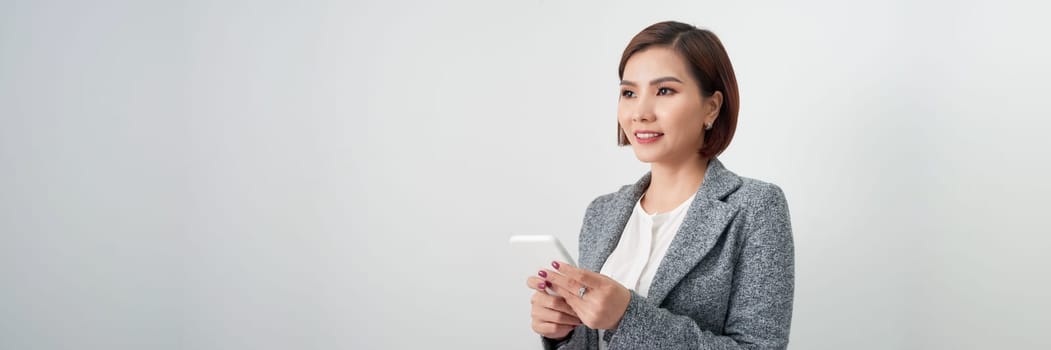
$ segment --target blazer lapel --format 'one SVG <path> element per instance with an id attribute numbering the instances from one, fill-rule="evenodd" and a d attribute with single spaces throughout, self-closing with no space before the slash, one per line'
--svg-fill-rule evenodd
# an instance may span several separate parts
<path id="1" fill-rule="evenodd" d="M 737 175 L 726 169 L 718 159 L 711 159 L 704 179 L 682 225 L 679 229 L 659 267 L 650 287 L 647 299 L 651 304 L 658 306 L 672 289 L 711 249 L 738 211 L 737 207 L 728 204 L 723 201 L 725 197 L 740 187 L 742 181 Z M 619 242 L 622 234 L 636 204 L 651 182 L 651 173 L 647 173 L 634 184 L 618 192 L 612 205 L 609 219 L 602 222 L 596 237 L 594 254 L 581 257 L 580 266 L 599 273 L 602 267 Z"/>
<path id="2" fill-rule="evenodd" d="M 723 201 L 725 197 L 741 186 L 741 178 L 723 167 L 719 160 L 712 159 L 706 172 L 705 178 L 693 202 L 688 209 L 687 215 L 672 242 L 655 275 L 648 293 L 647 299 L 652 305 L 659 306 L 668 294 L 700 261 L 712 248 L 737 213 L 738 208 Z"/>

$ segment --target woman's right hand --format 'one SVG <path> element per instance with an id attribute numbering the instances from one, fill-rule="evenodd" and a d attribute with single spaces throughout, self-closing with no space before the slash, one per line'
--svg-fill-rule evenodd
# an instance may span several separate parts
<path id="1" fill-rule="evenodd" d="M 546 291 L 549 282 L 537 277 L 528 277 L 527 286 L 536 290 L 531 299 L 532 309 L 531 314 L 533 331 L 545 337 L 558 340 L 566 337 L 574 328 L 582 323 L 571 308 L 561 296 L 549 295 Z"/>

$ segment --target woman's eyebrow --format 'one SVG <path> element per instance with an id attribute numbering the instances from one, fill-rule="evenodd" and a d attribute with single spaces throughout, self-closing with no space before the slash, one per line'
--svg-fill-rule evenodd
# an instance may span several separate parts
<path id="1" fill-rule="evenodd" d="M 681 83 L 683 82 L 679 79 L 672 76 L 664 76 L 666 77 L 661 77 L 650 81 L 648 85 L 655 85 L 664 82 L 671 81 Z M 620 85 L 637 86 L 637 84 L 631 81 L 623 80 L 620 83 Z"/>

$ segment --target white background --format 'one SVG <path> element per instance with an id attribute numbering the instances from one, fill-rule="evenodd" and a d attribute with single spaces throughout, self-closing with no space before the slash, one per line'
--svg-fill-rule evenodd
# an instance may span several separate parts
<path id="1" fill-rule="evenodd" d="M 0 1 L 0 349 L 396 349 L 409 348 L 534 349 L 540 344 L 529 328 L 527 277 L 509 273 L 507 238 L 513 234 L 555 234 L 574 252 L 584 209 L 591 199 L 635 181 L 647 168 L 626 148 L 615 147 L 616 70 L 621 51 L 635 33 L 658 20 L 675 19 L 711 29 L 722 38 L 736 69 L 743 100 L 736 139 L 721 159 L 732 171 L 781 185 L 789 200 L 795 233 L 797 281 L 791 346 L 797 349 L 974 349 L 1051 347 L 1047 227 L 1051 148 L 1047 133 L 1051 50 L 1046 7 L 1018 2 L 986 1 L 747 2 L 465 1 L 280 2 L 276 1 Z"/>

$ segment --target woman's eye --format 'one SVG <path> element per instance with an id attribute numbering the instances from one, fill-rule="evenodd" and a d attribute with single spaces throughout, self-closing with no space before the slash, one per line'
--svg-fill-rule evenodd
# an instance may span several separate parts
<path id="1" fill-rule="evenodd" d="M 635 96 L 633 91 L 628 90 L 624 90 L 621 92 L 621 96 L 630 98 Z"/>
<path id="2" fill-rule="evenodd" d="M 666 95 L 674 93 L 675 91 L 669 88 L 663 87 L 658 89 L 658 95 Z"/>

